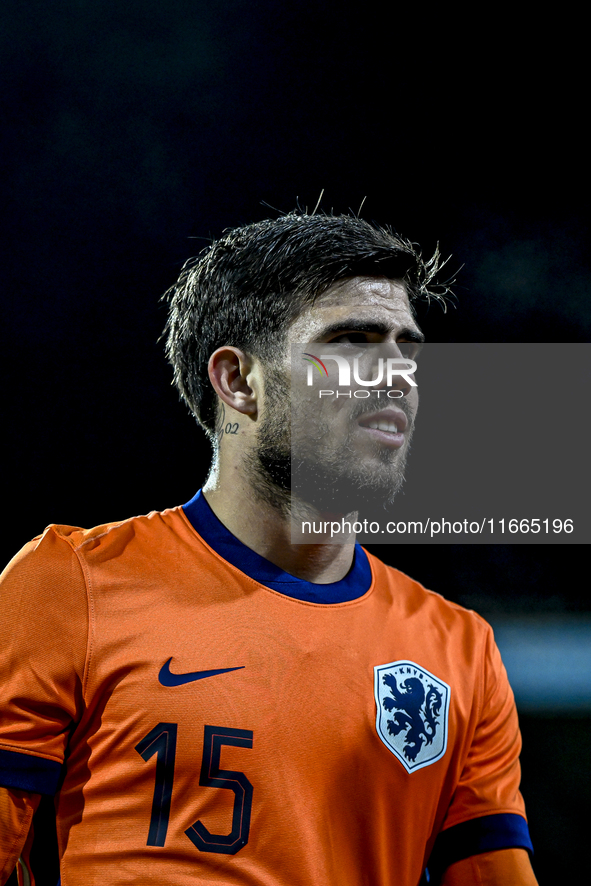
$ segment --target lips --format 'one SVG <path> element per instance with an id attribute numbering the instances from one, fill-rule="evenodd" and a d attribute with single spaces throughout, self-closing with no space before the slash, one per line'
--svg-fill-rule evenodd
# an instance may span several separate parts
<path id="1" fill-rule="evenodd" d="M 361 416 L 358 420 L 358 424 L 364 436 L 372 438 L 375 444 L 386 449 L 397 450 L 402 448 L 406 440 L 405 433 L 409 422 L 404 412 L 390 407 L 382 411 Z"/>
<path id="2" fill-rule="evenodd" d="M 391 408 L 375 413 L 361 416 L 358 421 L 361 427 L 392 434 L 403 434 L 408 426 L 408 420 L 406 415 L 403 411 Z"/>

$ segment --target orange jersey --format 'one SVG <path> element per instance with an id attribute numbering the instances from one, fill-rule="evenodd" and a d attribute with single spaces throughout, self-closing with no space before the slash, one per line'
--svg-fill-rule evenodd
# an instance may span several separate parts
<path id="1" fill-rule="evenodd" d="M 512 693 L 489 626 L 477 615 L 449 602 L 358 548 L 350 576 L 334 585 L 312 585 L 281 572 L 229 535 L 200 495 L 188 505 L 90 529 L 54 525 L 23 548 L 3 573 L 0 669 L 0 785 L 55 795 L 62 886 L 219 883 L 259 886 L 418 886 L 434 846 L 442 864 L 494 848 L 530 847 L 519 784 L 520 737 Z"/>

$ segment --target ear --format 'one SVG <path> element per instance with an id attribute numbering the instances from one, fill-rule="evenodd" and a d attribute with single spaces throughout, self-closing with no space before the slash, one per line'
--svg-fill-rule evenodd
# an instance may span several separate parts
<path id="1" fill-rule="evenodd" d="M 208 374 L 212 385 L 217 394 L 224 403 L 242 414 L 255 416 L 258 410 L 257 381 L 252 357 L 239 349 L 229 346 L 225 346 L 216 350 L 211 356 L 208 363 Z"/>

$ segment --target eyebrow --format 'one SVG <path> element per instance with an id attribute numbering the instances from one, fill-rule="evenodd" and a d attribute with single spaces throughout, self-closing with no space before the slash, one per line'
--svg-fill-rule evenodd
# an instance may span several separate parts
<path id="1" fill-rule="evenodd" d="M 388 324 L 382 321 L 374 321 L 349 319 L 345 321 L 340 321 L 330 324 L 322 329 L 318 334 L 324 337 L 346 332 L 363 332 L 380 334 L 385 336 L 392 331 L 392 327 Z M 403 338 L 410 342 L 423 344 L 425 341 L 425 337 L 421 332 L 416 329 L 408 327 L 404 327 L 398 331 L 398 339 Z"/>

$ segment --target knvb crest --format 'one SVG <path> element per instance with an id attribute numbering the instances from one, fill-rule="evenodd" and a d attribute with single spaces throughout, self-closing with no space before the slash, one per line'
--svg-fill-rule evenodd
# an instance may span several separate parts
<path id="1" fill-rule="evenodd" d="M 445 754 L 447 745 L 450 687 L 425 669 L 410 661 L 399 661 L 374 667 L 375 696 L 377 709 L 376 727 L 378 734 L 384 743 L 410 773 L 436 762 Z"/>

